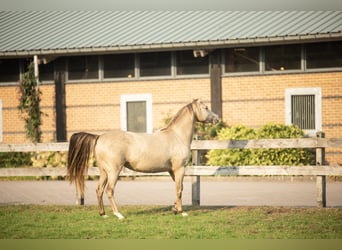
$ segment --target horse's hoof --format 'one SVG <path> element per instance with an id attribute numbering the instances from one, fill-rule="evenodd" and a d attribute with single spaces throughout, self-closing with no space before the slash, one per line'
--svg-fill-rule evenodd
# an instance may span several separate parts
<path id="1" fill-rule="evenodd" d="M 183 212 L 181 214 L 183 217 L 187 217 L 189 215 L 185 212 Z"/>
<path id="2" fill-rule="evenodd" d="M 100 216 L 103 218 L 108 218 L 109 216 L 105 214 Z"/>
<path id="3" fill-rule="evenodd" d="M 117 216 L 118 219 L 120 220 L 124 219 L 124 216 L 122 214 L 118 212 L 114 212 L 114 215 Z"/>

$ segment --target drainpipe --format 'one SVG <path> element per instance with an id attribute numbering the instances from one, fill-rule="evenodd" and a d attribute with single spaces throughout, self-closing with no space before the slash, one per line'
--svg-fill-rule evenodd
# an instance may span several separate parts
<path id="1" fill-rule="evenodd" d="M 34 55 L 33 61 L 34 65 L 34 76 L 37 84 L 36 87 L 36 92 L 39 93 L 39 65 L 38 67 L 39 63 L 39 60 L 37 55 Z"/>
<path id="2" fill-rule="evenodd" d="M 37 85 L 39 81 L 39 70 L 38 65 L 39 63 L 37 54 L 36 56 L 35 54 L 33 59 L 34 59 L 33 63 L 34 61 L 34 75 L 37 81 Z"/>

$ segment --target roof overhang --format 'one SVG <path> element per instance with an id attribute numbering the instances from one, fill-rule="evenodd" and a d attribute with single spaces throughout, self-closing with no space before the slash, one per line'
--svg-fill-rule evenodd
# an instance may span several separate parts
<path id="1" fill-rule="evenodd" d="M 197 41 L 164 43 L 146 44 L 119 45 L 96 47 L 61 48 L 47 49 L 35 49 L 11 51 L 0 51 L 0 58 L 30 57 L 34 55 L 45 55 L 62 56 L 71 55 L 94 54 L 121 53 L 154 52 L 152 51 L 173 51 L 178 50 L 201 49 L 213 49 L 248 46 L 265 46 L 287 44 L 320 42 L 327 41 L 337 41 L 342 40 L 342 32 L 337 32 L 333 33 L 327 33 L 296 35 L 285 36 L 265 37 L 219 40 Z"/>

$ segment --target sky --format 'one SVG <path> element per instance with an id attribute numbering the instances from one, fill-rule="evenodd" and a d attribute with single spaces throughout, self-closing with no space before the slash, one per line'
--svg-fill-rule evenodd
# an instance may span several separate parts
<path id="1" fill-rule="evenodd" d="M 93 1 L 77 0 L 0 0 L 0 10 L 342 10 L 342 4 L 340 0 L 209 0 L 205 1 L 203 0 L 162 0 L 97 0 Z"/>

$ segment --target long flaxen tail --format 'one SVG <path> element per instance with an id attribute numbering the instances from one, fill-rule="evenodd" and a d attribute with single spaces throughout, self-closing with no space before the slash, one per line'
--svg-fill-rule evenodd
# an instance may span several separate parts
<path id="1" fill-rule="evenodd" d="M 79 133 L 76 133 L 71 136 L 69 144 L 68 158 L 67 169 L 67 176 L 71 183 L 75 182 L 76 184 L 77 192 L 79 196 L 81 205 L 83 202 L 85 176 L 87 172 L 89 161 L 90 156 L 94 151 L 97 140 L 99 136 L 97 135 L 81 132 Z"/>

